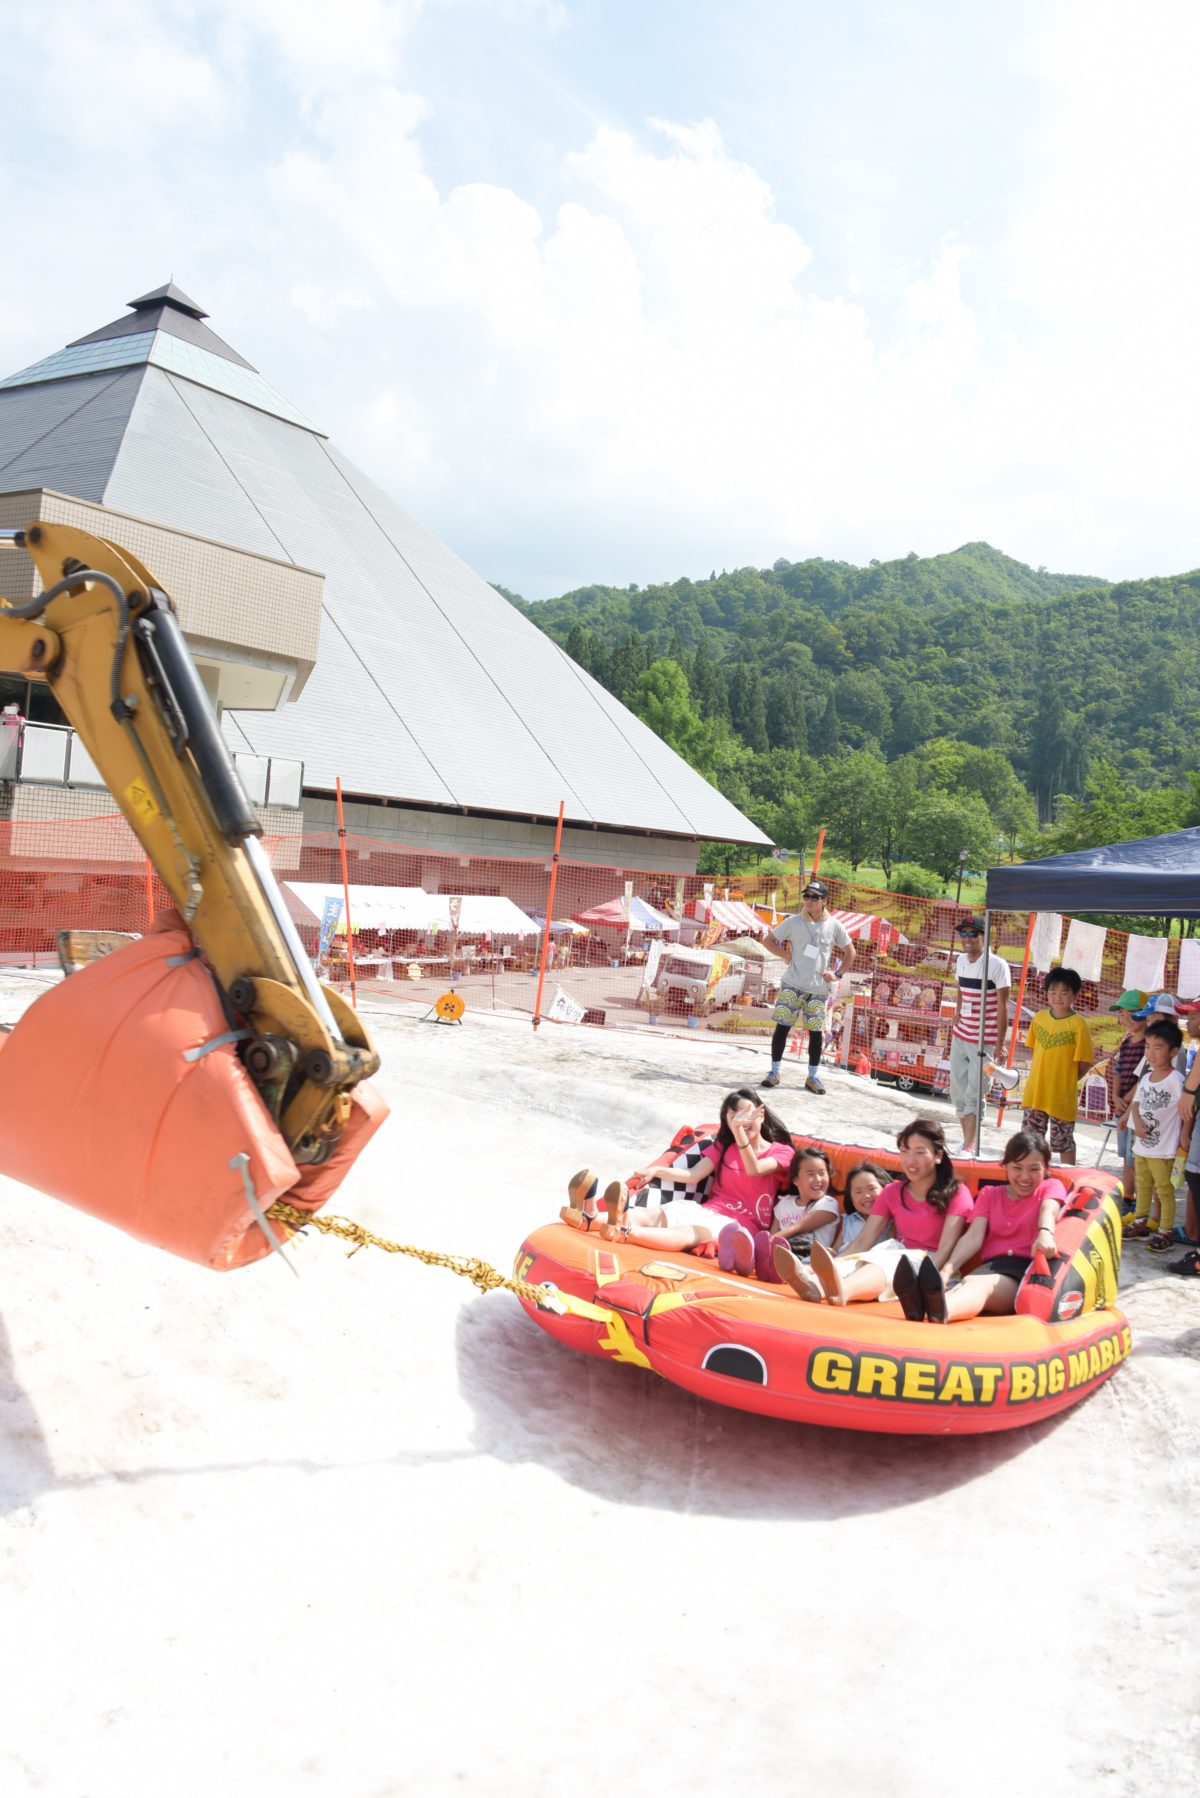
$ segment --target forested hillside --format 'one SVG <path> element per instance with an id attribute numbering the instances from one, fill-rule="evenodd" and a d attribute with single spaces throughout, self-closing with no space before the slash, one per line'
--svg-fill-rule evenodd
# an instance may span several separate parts
<path id="1" fill-rule="evenodd" d="M 1012 850 L 1050 822 L 1062 843 L 1089 833 L 1081 817 L 1103 792 L 1106 818 L 1117 796 L 1134 825 L 1165 829 L 1184 819 L 1192 802 L 1188 774 L 1200 765 L 1200 572 L 1126 584 L 1032 569 L 979 542 L 945 555 L 857 567 L 819 559 L 641 588 L 590 587 L 538 604 L 507 596 L 611 691 L 638 712 L 776 839 L 796 845 L 815 821 L 828 823 L 836 848 L 849 862 L 914 860 L 939 872 L 966 847 L 975 861 L 988 859 L 987 838 Z M 941 797 L 973 815 L 945 818 L 943 831 L 922 831 L 919 816 Z M 837 802 L 842 788 L 861 797 L 847 809 Z"/>

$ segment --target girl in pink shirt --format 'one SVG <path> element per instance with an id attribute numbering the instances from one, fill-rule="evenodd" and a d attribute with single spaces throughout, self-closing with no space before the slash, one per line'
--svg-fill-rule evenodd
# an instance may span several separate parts
<path id="1" fill-rule="evenodd" d="M 715 1254 L 717 1238 L 730 1222 L 741 1225 L 752 1241 L 760 1232 L 769 1233 L 776 1199 L 791 1183 L 795 1152 L 787 1126 L 748 1089 L 739 1089 L 726 1095 L 720 1109 L 720 1126 L 712 1149 L 690 1169 L 672 1168 L 672 1183 L 693 1186 L 712 1175 L 710 1191 L 703 1201 L 675 1197 L 669 1205 L 630 1209 L 626 1182 L 613 1181 L 604 1193 L 604 1204 L 609 1216 L 609 1235 L 617 1235 L 643 1247 L 662 1250 L 698 1250 Z M 597 1218 L 594 1198 L 579 1206 L 565 1208 L 560 1214 L 564 1222 L 580 1228 L 590 1228 Z M 641 1181 L 663 1171 L 659 1165 L 638 1169 L 630 1180 Z"/>
<path id="2" fill-rule="evenodd" d="M 877 1196 L 866 1224 L 847 1252 L 834 1258 L 820 1242 L 813 1245 L 809 1271 L 783 1244 L 775 1245 L 775 1269 L 800 1297 L 816 1303 L 823 1298 L 834 1304 L 892 1298 L 897 1271 L 903 1265 L 916 1277 L 929 1265 L 935 1277 L 964 1230 L 972 1212 L 972 1197 L 954 1169 L 940 1124 L 931 1119 L 916 1118 L 898 1133 L 903 1179 L 890 1182 Z M 894 1228 L 894 1237 L 884 1240 L 889 1224 Z"/>
<path id="3" fill-rule="evenodd" d="M 1068 1193 L 1060 1180 L 1048 1177 L 1051 1155 L 1049 1143 L 1034 1131 L 1020 1130 L 1006 1144 L 1003 1155 L 1007 1184 L 983 1186 L 975 1197 L 975 1216 L 942 1265 L 938 1277 L 943 1290 L 930 1307 L 926 1286 L 896 1280 L 896 1292 L 910 1321 L 950 1322 L 975 1317 L 981 1313 L 1008 1314 L 1014 1311 L 1016 1294 L 1036 1249 L 1050 1258 L 1056 1253 L 1055 1224 Z M 968 1262 L 978 1253 L 982 1263 L 951 1290 L 945 1290 L 957 1267 Z"/>

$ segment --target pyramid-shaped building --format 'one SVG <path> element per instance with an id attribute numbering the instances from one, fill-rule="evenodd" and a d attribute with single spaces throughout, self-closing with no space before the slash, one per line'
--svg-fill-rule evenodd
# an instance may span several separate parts
<path id="1" fill-rule="evenodd" d="M 219 689 L 226 735 L 247 758 L 303 765 L 304 809 L 311 825 L 324 825 L 336 779 L 353 799 L 353 826 L 438 843 L 481 849 L 504 842 L 512 854 L 544 852 L 547 826 L 564 800 L 568 852 L 611 865 L 692 868 L 702 839 L 763 843 L 763 836 L 738 810 L 340 452 L 328 437 L 207 326 L 203 310 L 172 284 L 134 300 L 129 313 L 0 383 L 0 503 L 5 523 L 23 496 L 63 495 L 96 511 L 89 528 L 121 540 L 123 520 L 145 522 L 185 539 L 249 558 L 255 575 L 223 602 L 259 610 L 254 650 L 242 655 L 241 679 Z M 182 606 L 185 629 L 220 662 L 217 625 L 188 616 L 187 595 L 156 566 Z M 312 662 L 291 642 L 305 598 L 300 581 L 318 594 Z M 267 699 L 254 686 L 276 651 L 295 660 Z"/>

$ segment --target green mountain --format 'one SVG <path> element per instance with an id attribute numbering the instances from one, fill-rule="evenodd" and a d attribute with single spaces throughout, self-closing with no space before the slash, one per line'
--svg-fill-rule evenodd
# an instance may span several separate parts
<path id="1" fill-rule="evenodd" d="M 686 679 L 686 701 L 699 720 L 722 725 L 754 756 L 788 754 L 810 758 L 816 766 L 792 764 L 786 785 L 814 790 L 822 770 L 852 752 L 869 752 L 888 764 L 925 755 L 935 739 L 997 754 L 1048 819 L 1063 795 L 1081 795 L 1093 768 L 1108 763 L 1133 790 L 1175 785 L 1200 765 L 1200 572 L 1122 584 L 1032 569 L 982 542 L 943 555 L 858 566 L 816 559 L 626 590 L 593 585 L 541 603 L 513 602 L 616 695 L 656 723 L 677 716 L 681 695 L 646 691 L 647 670 L 665 658 L 677 664 Z M 711 735 L 691 757 L 741 801 L 771 794 L 769 771 L 744 762 L 724 777 Z M 687 751 L 687 720 L 679 716 L 676 745 Z M 943 785 L 952 792 L 957 775 L 943 757 Z"/>

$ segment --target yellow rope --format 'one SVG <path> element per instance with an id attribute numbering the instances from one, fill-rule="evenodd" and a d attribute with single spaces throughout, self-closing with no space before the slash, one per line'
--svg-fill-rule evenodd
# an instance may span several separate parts
<path id="1" fill-rule="evenodd" d="M 355 1252 L 363 1246 L 373 1246 L 389 1253 L 409 1256 L 429 1266 L 443 1267 L 470 1280 L 482 1293 L 503 1288 L 528 1301 L 555 1309 L 560 1308 L 562 1295 L 550 1293 L 546 1288 L 505 1276 L 485 1261 L 402 1244 L 380 1237 L 353 1220 L 311 1213 L 279 1199 L 265 1214 L 295 1231 L 311 1228 L 353 1243 Z"/>

